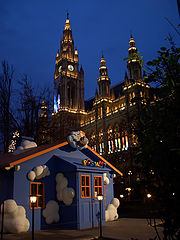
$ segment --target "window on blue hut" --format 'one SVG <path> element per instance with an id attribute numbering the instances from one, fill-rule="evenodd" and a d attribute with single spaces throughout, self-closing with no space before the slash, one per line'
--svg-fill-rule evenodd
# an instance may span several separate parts
<path id="1" fill-rule="evenodd" d="M 108 129 L 108 154 L 115 152 L 114 151 L 114 146 L 113 135 L 113 131 L 111 125 Z"/>
<path id="2" fill-rule="evenodd" d="M 121 141 L 119 129 L 119 125 L 117 124 L 116 123 L 114 131 L 115 141 L 115 152 L 120 151 L 121 151 Z"/>
<path id="3" fill-rule="evenodd" d="M 33 204 L 33 206 L 35 209 L 44 208 L 45 206 L 45 190 L 44 183 L 34 182 L 32 183 L 31 181 L 30 186 L 30 195 L 32 196 L 36 196 L 37 198 L 37 199 L 36 203 L 34 203 L 30 203 L 30 208 L 32 208 L 32 205 Z"/>
<path id="4" fill-rule="evenodd" d="M 99 152 L 101 156 L 104 152 L 104 148 L 103 135 L 103 129 L 100 129 L 99 134 Z"/>
<path id="5" fill-rule="evenodd" d="M 80 176 L 81 180 L 81 198 L 90 198 L 90 176 L 88 175 L 82 175 Z"/>
<path id="6" fill-rule="evenodd" d="M 95 199 L 98 195 L 103 195 L 102 179 L 102 176 L 94 176 L 94 195 Z"/>

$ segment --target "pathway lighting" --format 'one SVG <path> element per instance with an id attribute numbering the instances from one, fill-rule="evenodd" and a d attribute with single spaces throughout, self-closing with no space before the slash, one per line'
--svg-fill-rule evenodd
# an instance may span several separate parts
<path id="1" fill-rule="evenodd" d="M 127 191 L 130 192 L 132 189 L 129 187 L 124 189 Z"/>
<path id="2" fill-rule="evenodd" d="M 30 197 L 30 205 L 32 208 L 32 240 L 34 240 L 34 208 L 36 205 L 37 200 L 37 196 L 33 195 L 31 196 Z"/>
<path id="3" fill-rule="evenodd" d="M 152 196 L 149 192 L 147 195 L 147 199 L 148 197 L 150 199 Z"/>
<path id="4" fill-rule="evenodd" d="M 103 239 L 102 234 L 102 204 L 103 196 L 102 195 L 98 195 L 97 197 L 99 202 L 100 216 L 100 234 L 99 239 Z"/>

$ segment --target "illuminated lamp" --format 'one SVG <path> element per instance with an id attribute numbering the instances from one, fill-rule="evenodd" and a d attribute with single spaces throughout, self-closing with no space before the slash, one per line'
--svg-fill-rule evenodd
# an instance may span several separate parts
<path id="1" fill-rule="evenodd" d="M 148 197 L 150 199 L 152 196 L 149 192 L 147 195 L 147 199 Z"/>
<path id="2" fill-rule="evenodd" d="M 98 239 L 103 239 L 102 234 L 102 204 L 103 196 L 102 195 L 98 195 L 97 197 L 99 202 L 100 216 L 100 227 L 99 225 L 100 229 L 100 235 Z"/>
<path id="3" fill-rule="evenodd" d="M 30 203 L 32 207 L 32 240 L 34 240 L 34 206 L 37 201 L 37 196 L 35 195 L 31 195 L 30 198 Z"/>

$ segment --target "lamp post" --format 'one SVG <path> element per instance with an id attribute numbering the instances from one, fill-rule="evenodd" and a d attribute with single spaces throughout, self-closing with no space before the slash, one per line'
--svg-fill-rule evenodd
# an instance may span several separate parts
<path id="1" fill-rule="evenodd" d="M 4 218 L 4 202 L 3 200 L 1 211 L 1 217 L 2 215 L 1 224 L 1 240 L 3 240 L 3 232 Z"/>
<path id="2" fill-rule="evenodd" d="M 34 206 L 37 201 L 37 196 L 30 196 L 30 202 L 32 209 L 32 240 L 34 240 Z"/>
<path id="3" fill-rule="evenodd" d="M 103 197 L 104 196 L 100 195 L 97 197 L 99 202 L 100 216 L 100 234 L 99 239 L 103 239 L 102 236 L 102 203 Z"/>

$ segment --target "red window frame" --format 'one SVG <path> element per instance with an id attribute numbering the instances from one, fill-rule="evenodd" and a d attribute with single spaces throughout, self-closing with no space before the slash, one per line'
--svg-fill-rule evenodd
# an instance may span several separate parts
<path id="1" fill-rule="evenodd" d="M 103 195 L 103 189 L 102 180 L 102 176 L 94 176 L 94 196 L 96 199 L 99 195 Z M 97 182 L 96 180 L 97 178 Z"/>
<path id="2" fill-rule="evenodd" d="M 89 198 L 91 197 L 90 184 L 90 175 L 80 175 L 81 187 L 81 198 Z M 84 177 L 84 182 L 83 180 Z"/>
<path id="3" fill-rule="evenodd" d="M 45 207 L 45 187 L 44 183 L 36 182 L 31 182 L 30 185 L 30 196 L 34 196 L 34 194 L 37 198 L 37 202 L 34 205 L 34 209 L 41 209 Z M 42 193 L 39 193 L 39 185 L 43 186 L 42 187 Z M 33 185 L 36 186 L 35 189 L 36 187 L 35 191 L 35 195 L 32 189 L 34 187 L 32 187 Z M 30 202 L 30 209 L 32 209 L 33 203 Z"/>

